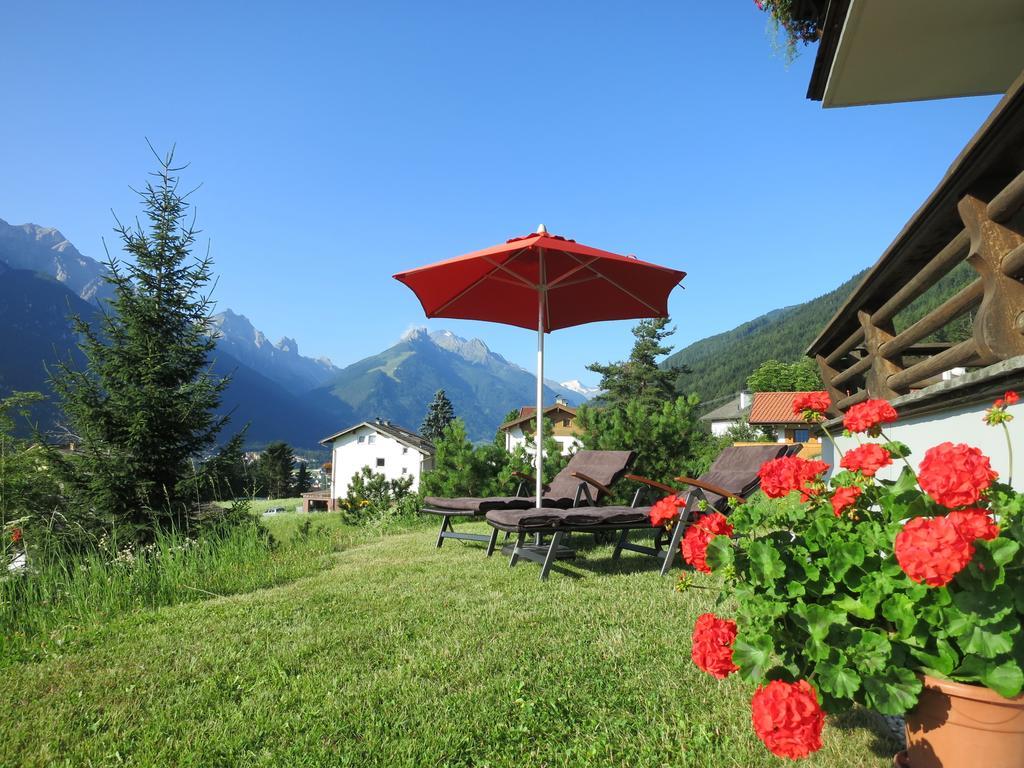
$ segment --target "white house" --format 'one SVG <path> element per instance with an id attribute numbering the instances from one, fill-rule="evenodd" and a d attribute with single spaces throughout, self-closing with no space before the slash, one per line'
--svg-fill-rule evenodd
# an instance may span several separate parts
<path id="1" fill-rule="evenodd" d="M 413 477 L 412 490 L 418 490 L 421 475 L 432 468 L 434 451 L 432 444 L 415 433 L 384 420 L 378 420 L 361 422 L 319 441 L 331 449 L 330 509 L 334 508 L 336 500 L 345 496 L 352 477 L 366 467 L 390 480 L 406 477 Z"/>
<path id="2" fill-rule="evenodd" d="M 544 417 L 553 423 L 553 437 L 560 446 L 562 455 L 568 455 L 578 449 L 581 444 L 579 438 L 580 431 L 575 422 L 576 410 L 568 405 L 560 397 L 555 404 L 544 409 Z M 503 424 L 498 428 L 505 434 L 505 449 L 511 453 L 518 447 L 522 447 L 532 454 L 532 442 L 535 437 L 536 424 L 535 419 L 536 407 L 524 406 L 516 418 Z M 528 439 L 531 443 L 527 444 Z"/>
<path id="3" fill-rule="evenodd" d="M 703 421 L 710 422 L 710 430 L 713 436 L 720 437 L 726 435 L 730 429 L 738 424 L 749 415 L 753 400 L 753 394 L 748 391 L 743 391 L 726 403 L 699 417 Z"/>

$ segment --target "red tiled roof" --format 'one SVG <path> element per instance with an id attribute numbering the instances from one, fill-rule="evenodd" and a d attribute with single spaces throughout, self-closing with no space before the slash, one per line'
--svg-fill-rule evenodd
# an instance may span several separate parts
<path id="1" fill-rule="evenodd" d="M 806 392 L 756 392 L 753 397 L 753 402 L 748 420 L 749 424 L 802 424 L 802 419 L 793 412 L 793 399 Z"/>

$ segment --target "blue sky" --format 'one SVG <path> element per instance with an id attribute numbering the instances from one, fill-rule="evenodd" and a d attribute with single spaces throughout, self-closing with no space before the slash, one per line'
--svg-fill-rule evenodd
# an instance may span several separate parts
<path id="1" fill-rule="evenodd" d="M 153 164 L 144 137 L 162 149 L 177 141 L 179 159 L 190 163 L 184 183 L 203 185 L 194 198 L 220 276 L 217 303 L 246 315 L 271 337 L 294 336 L 304 354 L 328 356 L 341 365 L 382 350 L 413 324 L 479 337 L 508 358 L 532 369 L 535 345 L 529 331 L 466 321 L 424 321 L 417 300 L 390 274 L 525 234 L 542 222 L 555 234 L 689 271 L 671 302 L 677 348 L 775 308 L 818 296 L 875 261 L 996 103 L 993 97 L 835 110 L 804 99 L 814 48 L 789 67 L 774 53 L 765 18 L 750 2 L 549 2 L 179 3 L 175 4 L 14 2 L 5 7 L 0 52 L 4 110 L 0 125 L 0 219 L 56 226 L 85 254 L 102 259 L 101 236 L 111 242 L 111 209 L 126 218 L 138 210 L 128 186 L 141 184 Z M 548 338 L 548 375 L 597 383 L 585 364 L 623 358 L 631 345 L 630 321 L 558 331 Z"/>

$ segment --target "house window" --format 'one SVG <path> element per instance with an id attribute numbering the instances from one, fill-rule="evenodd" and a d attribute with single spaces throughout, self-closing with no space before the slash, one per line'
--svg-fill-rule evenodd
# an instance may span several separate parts
<path id="1" fill-rule="evenodd" d="M 401 470 L 401 474 L 404 475 L 408 474 L 408 468 L 406 467 L 402 467 Z"/>
<path id="2" fill-rule="evenodd" d="M 360 444 L 365 442 L 365 435 L 359 435 L 357 439 L 357 443 L 361 443 Z"/>
<path id="3" fill-rule="evenodd" d="M 808 442 L 809 438 L 809 429 L 801 429 L 799 428 L 794 430 L 794 442 Z"/>
<path id="4" fill-rule="evenodd" d="M 402 450 L 402 455 L 407 455 L 409 450 L 408 447 L 403 447 Z"/>
<path id="5" fill-rule="evenodd" d="M 570 425 L 570 420 L 566 419 L 564 419 L 562 425 L 564 427 L 569 427 Z"/>
<path id="6" fill-rule="evenodd" d="M 367 443 L 370 444 L 374 444 L 376 441 L 376 435 L 374 434 L 370 434 L 367 439 Z"/>
<path id="7" fill-rule="evenodd" d="M 376 461 L 376 466 L 379 467 L 384 467 L 385 465 L 385 459 L 383 458 L 377 458 Z"/>

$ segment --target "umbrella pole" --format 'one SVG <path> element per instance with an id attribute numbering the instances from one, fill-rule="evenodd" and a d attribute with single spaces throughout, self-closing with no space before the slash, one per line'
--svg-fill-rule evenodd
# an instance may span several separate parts
<path id="1" fill-rule="evenodd" d="M 543 291 L 538 291 L 538 335 L 537 358 L 537 386 L 536 395 L 537 399 L 536 420 L 536 453 L 535 476 L 535 499 L 537 508 L 542 508 L 543 482 L 543 412 L 544 350 L 544 334 Z"/>

